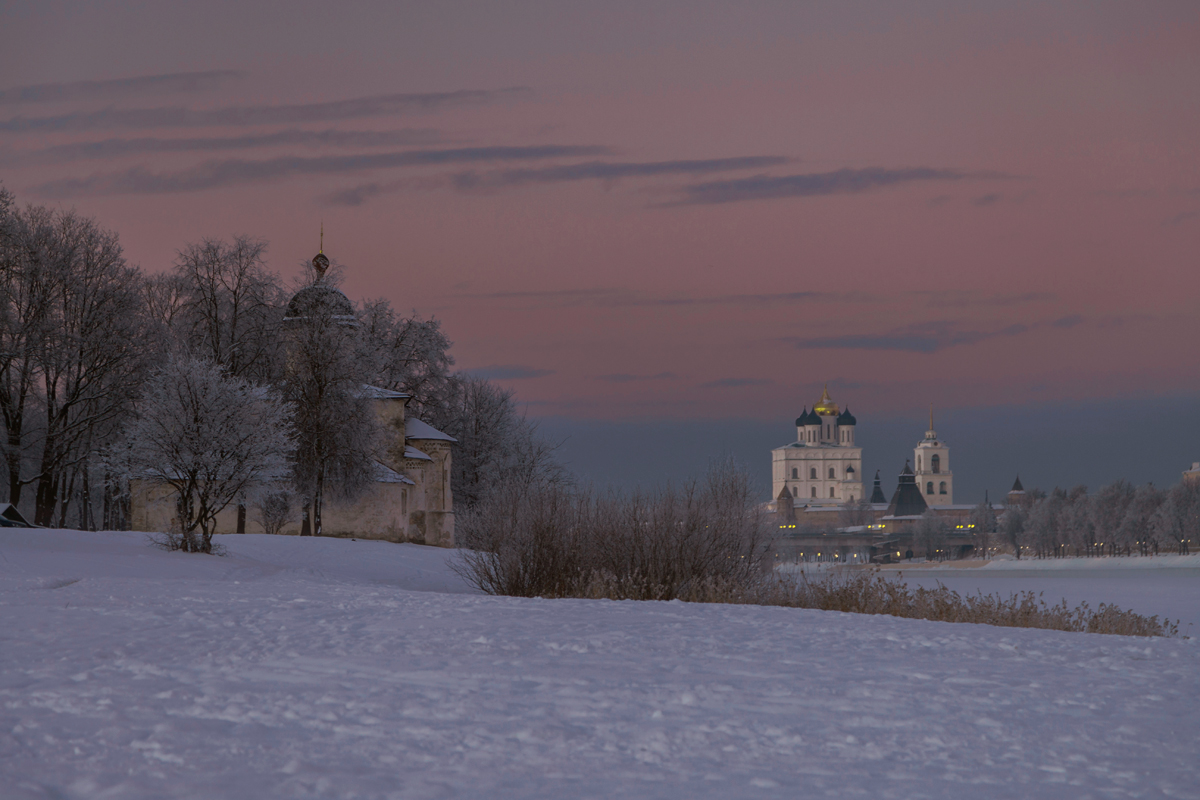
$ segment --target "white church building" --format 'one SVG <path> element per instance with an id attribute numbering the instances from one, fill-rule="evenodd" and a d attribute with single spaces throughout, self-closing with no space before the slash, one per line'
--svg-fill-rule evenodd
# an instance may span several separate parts
<path id="1" fill-rule="evenodd" d="M 796 420 L 797 442 L 772 450 L 773 470 L 773 498 L 785 490 L 791 494 L 796 505 L 821 506 L 836 506 L 860 501 L 864 498 L 862 475 L 862 449 L 855 445 L 856 418 L 847 409 L 842 413 L 830 397 L 826 388 L 811 412 L 807 410 Z"/>

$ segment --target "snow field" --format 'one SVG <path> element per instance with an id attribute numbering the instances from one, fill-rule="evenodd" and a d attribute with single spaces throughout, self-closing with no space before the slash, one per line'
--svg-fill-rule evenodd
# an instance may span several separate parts
<path id="1" fill-rule="evenodd" d="M 381 543 L 227 535 L 228 559 L 165 552 L 145 547 L 140 535 L 2 529 L 0 547 L 0 796 L 6 798 L 607 798 L 878 797 L 980 798 L 1151 797 L 1200 798 L 1200 648 L 1196 640 L 1139 639 L 950 624 L 784 608 L 488 597 L 471 594 L 445 566 L 446 551 Z"/>

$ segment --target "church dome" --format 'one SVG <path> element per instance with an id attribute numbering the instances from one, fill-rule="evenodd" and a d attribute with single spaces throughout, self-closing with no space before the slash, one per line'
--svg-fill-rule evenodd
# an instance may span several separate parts
<path id="1" fill-rule="evenodd" d="M 850 412 L 848 408 L 840 414 L 837 419 L 837 424 L 840 426 L 856 426 L 856 419 Z"/>
<path id="2" fill-rule="evenodd" d="M 330 261 L 321 250 L 311 261 L 317 277 L 314 283 L 301 289 L 291 298 L 284 316 L 284 322 L 312 317 L 318 315 L 329 315 L 332 319 L 340 321 L 353 321 L 355 317 L 353 304 L 341 291 L 324 281 L 324 276 L 330 265 Z"/>
<path id="3" fill-rule="evenodd" d="M 355 319 L 353 304 L 340 290 L 323 282 L 319 282 L 301 289 L 291 298 L 284 316 L 284 321 L 306 318 L 321 314 L 327 314 L 336 319 Z"/>
<path id="4" fill-rule="evenodd" d="M 805 408 L 801 416 L 797 418 L 795 423 L 797 427 L 801 427 L 812 424 L 819 424 L 819 418 L 809 412 L 806 407 Z"/>
<path id="5" fill-rule="evenodd" d="M 830 397 L 826 386 L 818 403 L 814 406 L 813 413 L 818 416 L 837 416 L 839 413 L 839 407 L 834 403 Z"/>

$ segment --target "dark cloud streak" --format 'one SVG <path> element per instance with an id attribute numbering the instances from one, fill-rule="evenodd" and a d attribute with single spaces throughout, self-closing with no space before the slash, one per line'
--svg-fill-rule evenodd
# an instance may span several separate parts
<path id="1" fill-rule="evenodd" d="M 31 132 L 66 132 L 106 129 L 190 128 L 220 126 L 243 126 L 314 123 L 435 111 L 445 107 L 486 104 L 502 98 L 527 94 L 529 90 L 518 87 L 499 90 L 467 90 L 433 93 L 397 93 L 318 103 L 279 105 L 235 106 L 202 110 L 174 107 L 131 109 L 108 108 L 97 111 L 79 112 L 43 117 L 12 117 L 0 121 L 0 132 L 24 133 Z"/>
<path id="2" fill-rule="evenodd" d="M 211 70 L 207 71 L 176 73 L 107 80 L 48 83 L 15 87 L 0 91 L 0 105 L 9 105 L 30 103 L 99 100 L 115 100 L 127 97 L 151 94 L 191 93 L 211 90 L 231 81 L 244 78 L 246 73 L 234 70 Z"/>
<path id="3" fill-rule="evenodd" d="M 493 162 L 582 156 L 605 152 L 607 148 L 590 146 L 540 145 L 519 147 L 479 147 L 436 150 L 418 150 L 384 153 L 310 157 L 291 156 L 259 160 L 234 159 L 213 161 L 179 172 L 152 172 L 140 167 L 86 178 L 53 181 L 34 188 L 34 192 L 46 197 L 61 198 L 82 195 L 140 194 L 191 192 L 298 176 L 354 172 L 367 170 L 479 162 Z"/>
<path id="4" fill-rule="evenodd" d="M 534 184 L 543 184 L 587 180 L 615 181 L 620 179 L 675 175 L 697 175 L 716 172 L 755 169 L 786 163 L 791 159 L 780 156 L 751 156 L 718 159 L 647 162 L 605 162 L 597 161 L 551 167 L 496 170 L 486 172 L 466 171 L 449 177 L 448 184 L 461 191 L 490 190 Z M 370 198 L 411 188 L 413 181 L 401 180 L 381 183 L 375 182 L 363 184 L 330 194 L 325 198 L 331 205 L 359 206 Z"/>
<path id="5" fill-rule="evenodd" d="M 705 182 L 681 187 L 679 199 L 666 205 L 722 204 L 742 201 L 793 198 L 855 193 L 881 188 L 911 183 L 937 181 L 957 181 L 974 178 L 994 178 L 1007 177 L 994 173 L 968 173 L 957 170 L 920 167 L 900 169 L 873 168 L 855 169 L 846 168 L 828 172 L 781 176 L 758 175 L 746 178 Z"/>
<path id="6" fill-rule="evenodd" d="M 428 127 L 387 131 L 346 131 L 332 130 L 312 131 L 292 129 L 270 133 L 228 137 L 166 138 L 149 137 L 108 139 L 100 141 L 72 143 L 48 147 L 40 150 L 13 152 L 5 157 L 5 162 L 38 163 L 58 163 L 82 160 L 96 160 L 169 153 L 198 152 L 213 152 L 285 146 L 359 148 L 432 145 L 445 140 L 440 132 Z"/>

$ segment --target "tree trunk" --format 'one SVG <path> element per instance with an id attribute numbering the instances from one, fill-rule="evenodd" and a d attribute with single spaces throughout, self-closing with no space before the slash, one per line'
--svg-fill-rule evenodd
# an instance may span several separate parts
<path id="1" fill-rule="evenodd" d="M 57 476 L 44 469 L 37 482 L 34 522 L 38 525 L 48 527 L 53 526 L 53 517 L 57 504 L 58 489 Z"/>
<path id="2" fill-rule="evenodd" d="M 323 501 L 324 469 L 320 469 L 317 475 L 313 506 L 313 535 L 318 536 L 323 536 L 322 517 Z"/>
<path id="3" fill-rule="evenodd" d="M 246 518 L 246 506 L 240 502 L 237 506 L 237 512 L 236 533 L 241 534 L 245 534 Z"/>

